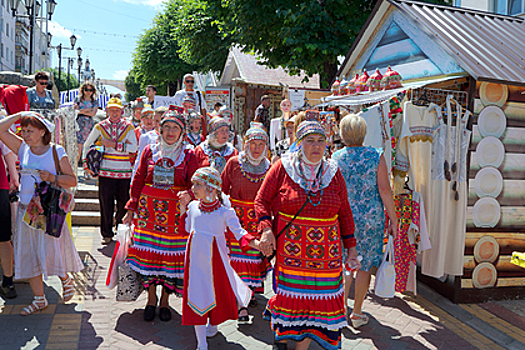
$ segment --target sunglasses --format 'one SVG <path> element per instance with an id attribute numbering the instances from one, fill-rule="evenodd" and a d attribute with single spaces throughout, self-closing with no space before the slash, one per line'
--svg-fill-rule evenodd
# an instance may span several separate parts
<path id="1" fill-rule="evenodd" d="M 84 89 L 84 91 L 89 92 L 94 92 L 94 89 Z"/>
<path id="2" fill-rule="evenodd" d="M 194 83 L 194 80 L 186 80 L 185 83 Z"/>
<path id="3" fill-rule="evenodd" d="M 44 81 L 43 83 L 43 81 L 39 81 L 38 84 L 44 86 L 46 86 L 48 83 L 48 81 Z"/>

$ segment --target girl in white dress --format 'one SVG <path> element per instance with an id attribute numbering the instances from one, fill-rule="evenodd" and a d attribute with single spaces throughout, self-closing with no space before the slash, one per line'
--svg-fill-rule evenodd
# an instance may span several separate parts
<path id="1" fill-rule="evenodd" d="M 221 187 L 221 178 L 219 172 L 212 167 L 199 168 L 192 177 L 192 190 L 197 201 L 190 202 L 188 190 L 180 193 L 181 214 L 185 212 L 185 229 L 190 233 L 186 249 L 186 256 L 182 313 L 182 325 L 194 325 L 198 344 L 198 350 L 208 350 L 206 336 L 214 336 L 217 332 L 217 326 L 226 320 L 238 318 L 238 304 L 245 308 L 250 301 L 253 292 L 240 278 L 230 264 L 225 237 L 225 231 L 227 226 L 244 249 L 250 247 L 258 249 L 258 241 L 242 228 L 234 209 L 227 204 L 223 204 L 220 191 Z M 209 321 L 208 329 L 205 327 Z"/>

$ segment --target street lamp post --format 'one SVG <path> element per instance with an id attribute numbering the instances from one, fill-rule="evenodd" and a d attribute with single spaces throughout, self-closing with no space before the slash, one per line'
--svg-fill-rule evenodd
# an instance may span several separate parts
<path id="1" fill-rule="evenodd" d="M 22 18 L 28 18 L 30 25 L 29 62 L 29 73 L 33 73 L 33 65 L 34 43 L 34 29 L 36 20 L 45 20 L 50 19 L 54 11 L 56 4 L 56 0 L 46 0 L 47 12 L 48 16 L 42 17 L 38 17 L 41 9 L 41 5 L 39 1 L 31 0 L 24 0 L 24 4 L 23 4 L 26 9 L 27 15 L 17 15 L 17 9 L 22 0 L 10 0 L 9 2 L 13 15 Z"/>
<path id="2" fill-rule="evenodd" d="M 70 49 L 62 47 L 62 43 L 56 46 L 55 47 L 57 51 L 59 63 L 58 80 L 57 87 L 59 94 L 60 92 L 60 87 L 59 83 L 61 78 L 61 67 L 62 53 L 62 49 L 69 50 L 73 50 L 77 39 L 75 35 L 71 35 L 70 40 L 71 47 Z M 81 48 L 77 48 L 77 53 L 81 52 Z M 68 80 L 69 78 L 69 72 L 68 74 Z M 69 66 L 68 69 L 69 71 Z"/>
<path id="3" fill-rule="evenodd" d="M 74 59 L 70 58 L 68 58 L 68 62 L 67 81 L 67 102 L 70 102 L 70 67 L 72 70 L 73 66 L 73 63 Z"/>
<path id="4" fill-rule="evenodd" d="M 82 52 L 82 48 L 80 47 L 77 48 L 77 52 L 78 60 L 77 59 L 78 67 L 78 80 L 79 84 L 83 84 L 82 83 L 80 79 L 80 73 L 82 64 L 82 60 L 81 56 Z"/>

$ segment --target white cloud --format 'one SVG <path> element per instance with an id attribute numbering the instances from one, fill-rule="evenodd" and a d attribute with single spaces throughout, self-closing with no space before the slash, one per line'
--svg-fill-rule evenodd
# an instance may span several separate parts
<path id="1" fill-rule="evenodd" d="M 126 70 L 118 70 L 113 73 L 113 78 L 117 80 L 123 80 L 127 77 L 128 73 L 128 71 Z"/>
<path id="2" fill-rule="evenodd" d="M 154 7 L 158 7 L 166 0 L 119 0 L 117 1 L 124 2 L 135 5 L 146 5 Z"/>
<path id="3" fill-rule="evenodd" d="M 53 38 L 62 38 L 69 39 L 73 33 L 69 30 L 60 25 L 58 22 L 54 21 L 50 21 L 49 24 L 49 31 L 53 36 Z M 77 34 L 74 35 L 80 40 L 81 36 Z"/>

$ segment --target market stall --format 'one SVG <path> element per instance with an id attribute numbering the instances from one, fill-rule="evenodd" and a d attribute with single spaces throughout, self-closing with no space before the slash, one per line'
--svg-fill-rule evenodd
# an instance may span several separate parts
<path id="1" fill-rule="evenodd" d="M 390 163 L 399 207 L 401 217 L 413 217 L 415 193 L 421 194 L 425 217 L 426 227 L 418 219 L 420 233 L 426 228 L 431 246 L 424 249 L 416 241 L 411 248 L 413 253 L 404 267 L 410 270 L 409 282 L 414 280 L 416 254 L 418 278 L 455 302 L 472 302 L 525 295 L 525 269 L 511 263 L 512 251 L 525 252 L 525 172 L 522 168 L 525 163 L 525 132 L 525 70 L 521 61 L 525 54 L 525 26 L 523 18 L 495 15 L 469 10 L 404 0 L 385 0 L 379 2 L 349 52 L 334 82 L 333 93 L 320 107 L 341 106 L 364 117 L 369 127 L 368 144 L 382 147 Z M 386 76 L 392 76 L 392 71 L 400 75 L 402 85 L 390 90 L 373 87 Z M 397 113 L 391 111 L 392 98 L 401 99 Z M 406 193 L 411 193 L 410 201 L 406 203 Z M 401 229 L 408 223 L 401 221 Z"/>

